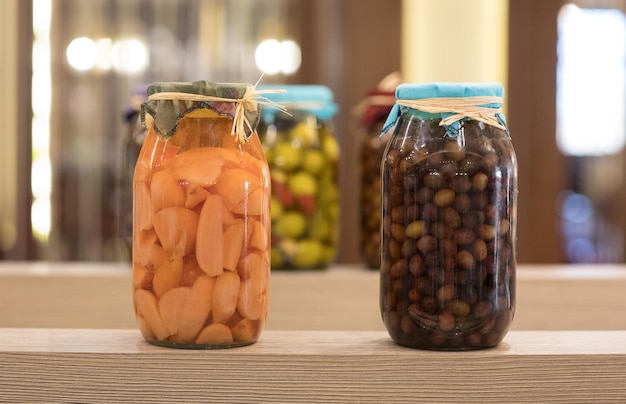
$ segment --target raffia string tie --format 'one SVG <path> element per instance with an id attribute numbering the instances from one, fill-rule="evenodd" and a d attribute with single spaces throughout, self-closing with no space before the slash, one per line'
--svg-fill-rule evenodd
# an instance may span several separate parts
<path id="1" fill-rule="evenodd" d="M 502 112 L 502 107 L 486 107 L 483 105 L 492 104 L 497 104 L 502 105 L 503 100 L 502 97 L 492 96 L 476 96 L 474 97 L 434 98 L 411 100 L 406 100 L 402 99 L 396 100 L 396 104 L 429 113 L 437 114 L 440 113 L 451 113 L 453 114 L 441 120 L 439 126 L 450 125 L 464 118 L 469 118 L 505 130 L 507 129 L 499 122 L 497 115 Z"/>
<path id="2" fill-rule="evenodd" d="M 233 118 L 233 124 L 231 130 L 231 134 L 241 143 L 245 143 L 248 139 L 245 132 L 246 128 L 253 132 L 252 126 L 245 115 L 245 110 L 256 111 L 259 105 L 275 108 L 284 113 L 290 115 L 287 111 L 286 107 L 271 100 L 264 96 L 264 94 L 283 93 L 287 90 L 277 89 L 258 90 L 254 87 L 250 87 L 241 98 L 236 99 L 190 93 L 178 92 L 163 92 L 155 93 L 149 96 L 147 100 L 178 100 L 202 102 L 221 102 L 236 103 L 235 112 Z"/>

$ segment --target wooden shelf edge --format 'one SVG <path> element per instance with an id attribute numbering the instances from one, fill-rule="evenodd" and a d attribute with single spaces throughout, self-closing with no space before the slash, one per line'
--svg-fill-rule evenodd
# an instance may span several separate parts
<path id="1" fill-rule="evenodd" d="M 385 332 L 369 331 L 266 331 L 257 343 L 247 347 L 209 351 L 194 351 L 163 348 L 146 344 L 136 330 L 42 329 L 20 329 L 0 328 L 0 401 L 19 402 L 61 401 L 66 402 L 171 402 L 175 401 L 216 402 L 407 402 L 425 401 L 504 402 L 527 400 L 546 402 L 598 401 L 607 402 L 626 399 L 626 331 L 511 331 L 498 348 L 465 352 L 438 352 L 409 349 L 395 345 Z"/>

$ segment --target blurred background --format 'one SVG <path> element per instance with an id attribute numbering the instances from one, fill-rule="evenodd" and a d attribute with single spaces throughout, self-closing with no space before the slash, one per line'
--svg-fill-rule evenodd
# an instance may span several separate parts
<path id="1" fill-rule="evenodd" d="M 341 110 L 333 122 L 341 150 L 339 173 L 341 221 L 339 263 L 359 263 L 357 215 L 360 129 L 353 107 L 390 72 L 401 72 L 404 82 L 453 81 L 500 81 L 506 86 L 505 110 L 519 162 L 518 262 L 623 262 L 626 224 L 625 204 L 624 145 L 626 138 L 626 1 L 614 0 L 92 0 L 0 0 L 0 260 L 119 261 L 127 258 L 120 235 L 131 213 L 122 196 L 132 172 L 129 156 L 138 145 L 133 136 L 133 114 L 148 82 L 201 80 L 256 83 L 263 72 L 262 84 L 324 84 L 332 90 Z"/>

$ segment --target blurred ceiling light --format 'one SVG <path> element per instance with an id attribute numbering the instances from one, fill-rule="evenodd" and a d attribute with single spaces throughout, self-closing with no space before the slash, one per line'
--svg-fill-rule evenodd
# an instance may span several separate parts
<path id="1" fill-rule="evenodd" d="M 258 68 L 268 75 L 277 74 L 280 70 L 280 43 L 274 39 L 262 41 L 258 46 L 255 53 L 255 60 Z"/>
<path id="2" fill-rule="evenodd" d="M 51 196 L 52 186 L 52 170 L 49 156 L 38 156 L 33 160 L 31 168 L 31 174 L 32 178 L 31 183 L 31 190 L 35 199 L 40 198 L 45 198 Z"/>
<path id="3" fill-rule="evenodd" d="M 35 199 L 31 206 L 31 212 L 32 230 L 35 237 L 42 241 L 47 241 L 51 230 L 51 203 L 50 199 Z"/>
<path id="4" fill-rule="evenodd" d="M 112 66 L 112 40 L 109 38 L 103 38 L 96 41 L 97 53 L 97 59 L 95 65 L 98 69 L 103 70 L 110 70 Z"/>
<path id="5" fill-rule="evenodd" d="M 280 43 L 280 47 L 281 55 L 282 59 L 281 70 L 284 74 L 292 74 L 296 72 L 299 68 L 301 63 L 301 53 L 300 48 L 297 43 L 291 40 L 287 40 Z"/>
<path id="6" fill-rule="evenodd" d="M 32 4 L 33 10 L 33 29 L 34 37 L 32 51 L 32 89 L 31 98 L 32 102 L 31 143 L 32 160 L 31 165 L 31 190 L 33 190 L 33 200 L 31 206 L 31 225 L 33 234 L 39 242 L 46 243 L 49 237 L 51 226 L 51 206 L 52 168 L 50 162 L 50 119 L 52 86 L 51 73 L 51 40 L 50 36 L 52 15 L 52 0 L 34 0 Z M 69 45 L 66 53 L 69 64 L 78 70 L 91 68 L 95 62 L 95 44 L 87 38 L 77 38 Z"/>
<path id="7" fill-rule="evenodd" d="M 111 52 L 111 60 L 113 68 L 118 72 L 130 74 L 142 72 L 147 66 L 149 57 L 146 46 L 140 41 L 136 39 L 122 39 L 113 44 Z"/>
<path id="8" fill-rule="evenodd" d="M 258 68 L 266 74 L 271 75 L 279 73 L 288 74 L 292 74 L 296 72 L 300 66 L 301 62 L 301 53 L 299 45 L 291 40 L 287 40 L 280 42 L 275 39 L 269 39 L 261 42 L 258 46 L 255 52 L 255 60 Z"/>
<path id="9" fill-rule="evenodd" d="M 94 67 L 98 59 L 98 49 L 96 43 L 92 40 L 86 37 L 79 37 L 71 41 L 67 48 L 66 55 L 68 62 L 73 68 L 79 71 L 84 71 L 89 70 Z"/>
<path id="10" fill-rule="evenodd" d="M 86 37 L 79 37 L 71 41 L 67 48 L 66 53 L 68 62 L 75 70 L 82 71 L 87 71 L 95 68 L 102 71 L 107 71 L 113 68 L 118 72 L 130 74 L 142 72 L 147 65 L 148 59 L 148 53 L 145 45 L 140 41 L 136 39 L 123 39 L 114 43 L 110 38 L 102 38 L 96 41 Z"/>

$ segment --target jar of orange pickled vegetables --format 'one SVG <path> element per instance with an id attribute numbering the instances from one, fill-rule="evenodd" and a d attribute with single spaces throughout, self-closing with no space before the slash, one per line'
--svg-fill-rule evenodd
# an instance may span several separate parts
<path id="1" fill-rule="evenodd" d="M 142 121 L 148 132 L 135 167 L 133 198 L 133 299 L 138 326 L 145 340 L 152 344 L 171 347 L 204 349 L 234 347 L 254 343 L 258 338 L 266 320 L 268 309 L 270 264 L 270 192 L 269 170 L 256 130 L 260 109 L 254 86 L 242 84 L 225 84 L 202 81 L 190 83 L 155 83 L 148 87 L 148 101 L 142 105 Z"/>

